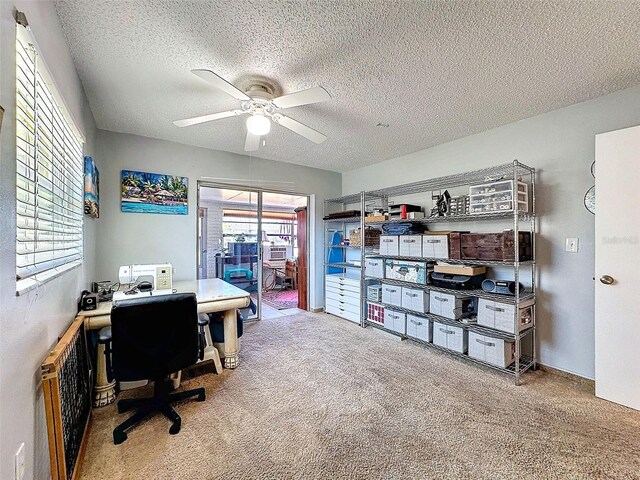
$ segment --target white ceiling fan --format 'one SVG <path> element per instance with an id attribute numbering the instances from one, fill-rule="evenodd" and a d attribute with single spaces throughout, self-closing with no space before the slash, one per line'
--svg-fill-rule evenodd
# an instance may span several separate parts
<path id="1" fill-rule="evenodd" d="M 331 98 L 328 92 L 320 86 L 273 98 L 278 90 L 277 85 L 267 79 L 254 79 L 248 84 L 245 93 L 213 72 L 205 69 L 196 69 L 191 72 L 231 96 L 241 101 L 240 109 L 231 110 L 172 122 L 180 128 L 229 117 L 247 114 L 247 133 L 245 145 L 245 151 L 258 151 L 261 137 L 269 133 L 272 121 L 300 135 L 317 144 L 324 142 L 327 137 L 321 133 L 279 112 L 284 109 L 321 102 Z"/>

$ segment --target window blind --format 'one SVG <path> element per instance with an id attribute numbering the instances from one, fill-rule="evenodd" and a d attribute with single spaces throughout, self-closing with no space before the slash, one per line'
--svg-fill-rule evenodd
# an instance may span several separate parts
<path id="1" fill-rule="evenodd" d="M 82 259 L 83 239 L 83 164 L 82 141 L 58 100 L 59 96 L 47 71 L 38 59 L 38 52 L 22 27 L 17 27 L 16 48 L 16 145 L 17 171 L 16 175 L 17 217 L 16 274 L 19 281 L 54 270 Z"/>

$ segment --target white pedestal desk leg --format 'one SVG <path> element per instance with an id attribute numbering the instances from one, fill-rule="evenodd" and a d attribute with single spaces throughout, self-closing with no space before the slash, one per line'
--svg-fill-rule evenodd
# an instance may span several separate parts
<path id="1" fill-rule="evenodd" d="M 239 340 L 237 336 L 237 317 L 236 308 L 224 311 L 224 319 L 223 323 L 224 331 L 224 343 L 222 347 L 223 351 L 221 352 L 224 359 L 224 368 L 233 369 L 237 367 L 239 363 Z"/>
<path id="2" fill-rule="evenodd" d="M 98 344 L 97 348 L 96 369 L 96 380 L 94 388 L 93 407 L 102 407 L 110 404 L 114 402 L 116 398 L 115 389 L 116 381 L 108 382 L 106 369 L 105 346 L 104 344 Z"/>

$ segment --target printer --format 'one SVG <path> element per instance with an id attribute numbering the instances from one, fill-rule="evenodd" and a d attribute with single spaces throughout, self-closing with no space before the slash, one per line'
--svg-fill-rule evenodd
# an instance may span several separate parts
<path id="1" fill-rule="evenodd" d="M 131 298 L 136 298 L 142 296 L 151 296 L 156 295 L 169 294 L 173 292 L 172 278 L 173 270 L 172 265 L 168 263 L 162 264 L 128 265 L 119 267 L 119 282 L 124 285 L 129 285 L 132 287 L 143 282 L 150 282 L 152 286 L 151 291 L 140 292 L 132 294 L 126 294 L 122 291 L 118 292 L 114 292 L 113 300 L 121 300 Z"/>

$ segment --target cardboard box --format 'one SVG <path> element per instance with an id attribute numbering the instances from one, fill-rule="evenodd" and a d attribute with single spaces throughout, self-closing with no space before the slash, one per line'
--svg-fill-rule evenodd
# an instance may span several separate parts
<path id="1" fill-rule="evenodd" d="M 379 216 L 372 216 L 374 215 L 365 217 L 365 223 L 374 222 L 383 222 L 387 220 L 386 216 L 383 215 Z"/>
<path id="2" fill-rule="evenodd" d="M 486 273 L 486 266 L 456 265 L 446 265 L 436 264 L 434 267 L 434 272 L 457 275 L 467 275 L 471 276 L 478 275 Z"/>

